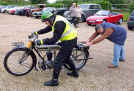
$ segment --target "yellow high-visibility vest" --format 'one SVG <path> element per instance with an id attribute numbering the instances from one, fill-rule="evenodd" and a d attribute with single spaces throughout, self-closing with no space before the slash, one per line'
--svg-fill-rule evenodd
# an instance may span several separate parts
<path id="1" fill-rule="evenodd" d="M 57 21 L 63 21 L 66 25 L 65 29 L 60 39 L 60 41 L 71 40 L 77 37 L 77 32 L 71 23 L 65 18 L 61 16 L 59 16 L 57 15 L 53 25 L 52 28 L 53 33 L 54 31 L 54 26 Z"/>

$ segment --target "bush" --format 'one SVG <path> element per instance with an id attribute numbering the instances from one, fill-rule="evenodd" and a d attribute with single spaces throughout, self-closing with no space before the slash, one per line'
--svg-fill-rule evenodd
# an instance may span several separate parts
<path id="1" fill-rule="evenodd" d="M 64 0 L 62 1 L 58 1 L 55 3 L 51 4 L 47 3 L 46 6 L 49 7 L 64 7 L 62 6 L 66 7 L 70 7 L 72 4 L 72 2 L 68 0 Z"/>
<path id="2" fill-rule="evenodd" d="M 1 5 L 8 5 L 8 3 L 3 1 L 4 2 L 0 2 Z"/>
<path id="3" fill-rule="evenodd" d="M 60 3 L 55 3 L 53 4 L 46 4 L 47 7 L 57 7 L 55 8 L 60 7 L 63 5 Z"/>
<path id="4" fill-rule="evenodd" d="M 130 14 L 129 12 L 121 12 L 123 15 L 123 19 L 126 23 L 128 20 L 128 18 Z"/>
<path id="5" fill-rule="evenodd" d="M 132 12 L 134 9 L 134 1 L 133 3 L 129 5 L 129 12 Z"/>
<path id="6" fill-rule="evenodd" d="M 112 5 L 109 1 L 105 0 L 101 1 L 97 3 L 100 4 L 103 9 L 106 10 L 111 10 L 112 6 Z"/>

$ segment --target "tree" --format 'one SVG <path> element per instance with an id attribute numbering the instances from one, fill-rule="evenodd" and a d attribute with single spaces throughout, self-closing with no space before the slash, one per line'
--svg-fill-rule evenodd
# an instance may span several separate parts
<path id="1" fill-rule="evenodd" d="M 45 3 L 48 1 L 46 0 L 30 0 L 32 4 L 34 4 Z"/>
<path id="2" fill-rule="evenodd" d="M 132 12 L 134 9 L 134 2 L 130 4 L 129 7 L 130 12 Z"/>
<path id="3" fill-rule="evenodd" d="M 108 0 L 113 4 L 124 4 L 125 2 L 125 0 Z M 126 1 L 127 1 L 128 0 L 126 0 Z"/>
<path id="4" fill-rule="evenodd" d="M 101 5 L 103 9 L 107 10 L 111 10 L 112 5 L 111 2 L 110 2 L 107 0 L 103 0 L 97 3 Z"/>

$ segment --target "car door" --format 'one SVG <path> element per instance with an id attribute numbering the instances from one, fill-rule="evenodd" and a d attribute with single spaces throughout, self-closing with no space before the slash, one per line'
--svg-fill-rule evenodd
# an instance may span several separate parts
<path id="1" fill-rule="evenodd" d="M 117 23 L 120 19 L 121 18 L 119 14 L 120 13 L 114 12 L 112 12 L 112 14 L 114 17 L 114 23 Z"/>
<path id="2" fill-rule="evenodd" d="M 117 15 L 115 15 L 110 12 L 109 15 L 109 22 L 112 23 L 116 23 L 117 21 Z"/>

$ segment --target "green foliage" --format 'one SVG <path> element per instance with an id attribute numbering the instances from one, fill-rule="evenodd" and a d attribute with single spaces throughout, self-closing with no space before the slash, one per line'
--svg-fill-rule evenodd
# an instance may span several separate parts
<path id="1" fill-rule="evenodd" d="M 48 4 L 45 6 L 50 7 L 57 7 L 55 8 L 59 7 L 62 7 L 62 4 L 60 3 L 57 3 L 53 4 Z"/>
<path id="2" fill-rule="evenodd" d="M 128 16 L 129 18 L 130 14 L 129 12 L 121 12 L 123 15 L 123 19 L 125 22 L 128 21 Z"/>
<path id="3" fill-rule="evenodd" d="M 100 4 L 103 9 L 106 10 L 111 10 L 112 5 L 108 0 L 104 0 L 97 3 Z"/>
<path id="4" fill-rule="evenodd" d="M 46 0 L 30 0 L 32 4 L 34 4 L 45 3 L 48 1 Z"/>
<path id="5" fill-rule="evenodd" d="M 108 0 L 113 4 L 124 4 L 125 2 L 125 0 Z M 126 1 L 127 1 L 128 0 L 126 0 Z"/>
<path id="6" fill-rule="evenodd" d="M 134 1 L 133 3 L 129 5 L 129 9 L 130 11 L 128 12 L 132 12 L 134 9 Z"/>
<path id="7" fill-rule="evenodd" d="M 4 1 L 2 1 L 1 0 L 0 5 L 8 5 L 8 3 Z"/>
<path id="8" fill-rule="evenodd" d="M 72 4 L 73 3 L 72 0 L 62 0 L 64 1 L 60 1 L 56 2 L 61 4 L 59 5 L 66 7 L 70 7 Z M 73 1 L 76 3 L 78 2 L 75 2 L 75 0 Z"/>
<path id="9" fill-rule="evenodd" d="M 56 1 L 58 2 L 51 4 L 49 3 L 45 4 L 49 7 L 70 7 L 72 5 L 72 1 L 70 0 L 64 0 L 62 1 Z"/>

